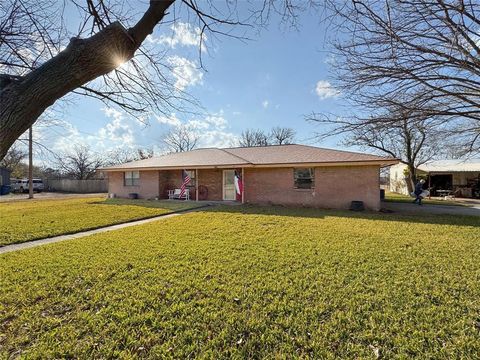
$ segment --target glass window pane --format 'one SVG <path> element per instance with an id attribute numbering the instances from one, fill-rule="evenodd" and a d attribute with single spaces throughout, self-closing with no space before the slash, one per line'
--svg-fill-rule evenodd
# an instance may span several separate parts
<path id="1" fill-rule="evenodd" d="M 314 169 L 312 168 L 297 168 L 299 169 L 294 169 L 294 186 L 295 188 L 304 189 L 310 189 L 314 187 Z"/>
<path id="2" fill-rule="evenodd" d="M 195 179 L 195 170 L 188 170 L 186 171 L 188 175 L 191 179 Z"/>

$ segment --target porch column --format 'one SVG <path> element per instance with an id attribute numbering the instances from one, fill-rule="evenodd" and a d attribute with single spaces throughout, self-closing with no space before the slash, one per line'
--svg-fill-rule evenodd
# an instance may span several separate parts
<path id="1" fill-rule="evenodd" d="M 199 199 L 198 186 L 199 181 L 198 176 L 198 169 L 195 169 L 195 188 L 196 200 L 198 203 Z"/>
<path id="2" fill-rule="evenodd" d="M 244 196 L 245 192 L 245 180 L 244 173 L 244 169 L 242 166 L 242 186 L 243 184 L 242 189 L 241 200 L 242 204 L 244 204 L 245 194 Z"/>

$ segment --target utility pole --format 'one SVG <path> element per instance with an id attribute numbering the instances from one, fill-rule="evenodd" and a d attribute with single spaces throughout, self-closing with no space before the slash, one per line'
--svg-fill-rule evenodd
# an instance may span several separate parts
<path id="1" fill-rule="evenodd" d="M 29 132 L 29 169 L 28 173 L 29 183 L 29 199 L 33 199 L 34 198 L 33 187 L 33 151 L 32 153 L 33 147 L 33 146 L 32 125 L 31 127 L 30 125 Z"/>

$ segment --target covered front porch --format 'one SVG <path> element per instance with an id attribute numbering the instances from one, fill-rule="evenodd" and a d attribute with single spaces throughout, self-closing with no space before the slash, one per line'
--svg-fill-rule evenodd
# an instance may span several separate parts
<path id="1" fill-rule="evenodd" d="M 244 186 L 243 182 L 244 176 L 244 168 L 194 168 L 192 169 L 177 169 L 159 170 L 159 198 L 164 199 L 168 199 L 170 194 L 176 190 L 181 189 L 183 183 L 187 180 L 185 188 L 188 193 L 188 199 L 192 201 L 245 203 Z"/>

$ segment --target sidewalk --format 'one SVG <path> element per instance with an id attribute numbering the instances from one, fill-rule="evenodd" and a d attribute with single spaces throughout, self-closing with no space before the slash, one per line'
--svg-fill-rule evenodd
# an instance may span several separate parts
<path id="1" fill-rule="evenodd" d="M 70 240 L 105 232 L 112 231 L 128 227 L 140 225 L 177 216 L 200 209 L 200 208 L 194 209 L 182 212 L 166 214 L 161 215 L 151 218 L 114 225 L 108 226 L 92 230 L 85 231 L 67 235 L 63 235 L 42 239 L 17 244 L 7 245 L 0 248 L 0 254 L 26 249 L 43 245 L 53 243 Z"/>

